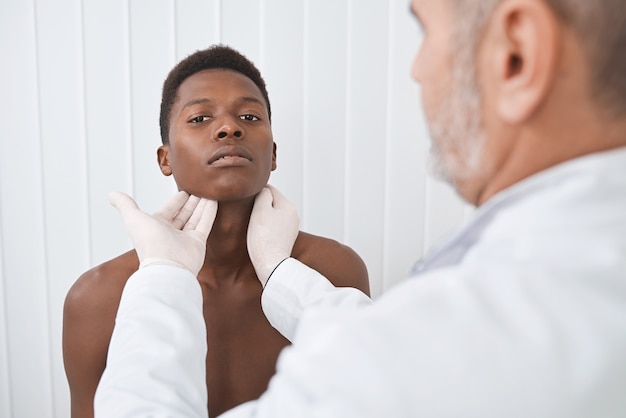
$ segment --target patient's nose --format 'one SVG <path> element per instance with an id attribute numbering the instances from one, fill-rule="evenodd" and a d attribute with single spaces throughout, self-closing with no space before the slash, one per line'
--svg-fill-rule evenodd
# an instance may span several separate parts
<path id="1" fill-rule="evenodd" d="M 214 138 L 218 140 L 224 139 L 229 137 L 236 138 L 242 138 L 244 133 L 242 128 L 233 120 L 227 120 L 215 131 Z"/>

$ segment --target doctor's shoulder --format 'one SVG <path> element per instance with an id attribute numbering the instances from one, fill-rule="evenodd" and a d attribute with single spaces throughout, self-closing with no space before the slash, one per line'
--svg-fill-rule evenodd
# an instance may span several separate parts
<path id="1" fill-rule="evenodd" d="M 361 257 L 351 248 L 334 240 L 300 231 L 297 238 L 292 251 L 292 257 L 298 260 L 309 267 L 319 272 L 327 278 L 337 287 L 353 287 L 359 289 L 369 296 L 370 294 L 369 280 L 367 268 Z"/>

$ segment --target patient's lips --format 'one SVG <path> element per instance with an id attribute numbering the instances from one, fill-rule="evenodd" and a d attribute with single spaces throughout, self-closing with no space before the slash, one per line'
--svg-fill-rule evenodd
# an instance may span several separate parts
<path id="1" fill-rule="evenodd" d="M 219 149 L 210 157 L 208 164 L 215 167 L 238 166 L 248 165 L 252 162 L 252 157 L 249 152 L 245 148 L 234 146 L 227 146 Z"/>
<path id="2" fill-rule="evenodd" d="M 210 165 L 214 167 L 231 166 L 241 166 L 245 165 L 250 164 L 250 160 L 246 159 L 245 157 L 237 156 L 224 156 L 210 164 Z"/>

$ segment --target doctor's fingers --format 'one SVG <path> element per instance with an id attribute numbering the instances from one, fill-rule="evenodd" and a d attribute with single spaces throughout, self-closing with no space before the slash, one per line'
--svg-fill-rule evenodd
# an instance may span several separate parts
<path id="1" fill-rule="evenodd" d="M 270 189 L 266 186 L 258 193 L 255 199 L 253 210 L 253 215 L 257 211 L 263 210 L 269 208 L 273 207 L 273 196 Z"/>
<path id="2" fill-rule="evenodd" d="M 271 191 L 272 197 L 272 205 L 274 209 L 281 213 L 284 219 L 291 219 L 299 224 L 299 216 L 296 208 L 278 189 L 268 184 L 267 183 L 266 188 Z"/>
<path id="3" fill-rule="evenodd" d="M 295 206 L 275 187 L 269 184 L 265 186 L 271 192 L 272 198 L 272 207 L 279 209 L 287 208 L 295 210 Z"/>
<path id="4" fill-rule="evenodd" d="M 154 215 L 164 220 L 168 221 L 172 220 L 179 211 L 187 201 L 190 195 L 183 191 L 179 191 L 167 200 L 165 203 Z"/>
<path id="5" fill-rule="evenodd" d="M 210 233 L 218 210 L 218 204 L 216 201 L 202 198 L 199 202 L 192 215 L 183 228 L 184 231 L 194 230 L 202 234 L 206 240 Z"/>
<path id="6" fill-rule="evenodd" d="M 169 220 L 173 226 L 177 229 L 182 229 L 184 225 L 188 222 L 197 206 L 200 201 L 200 198 L 192 195 L 190 195 L 187 200 L 183 206 L 175 215 L 173 219 Z"/>
<path id="7" fill-rule="evenodd" d="M 123 218 L 125 218 L 131 214 L 135 212 L 140 211 L 136 203 L 133 198 L 126 194 L 121 192 L 112 192 L 108 194 L 108 199 L 112 206 L 116 208 Z"/>

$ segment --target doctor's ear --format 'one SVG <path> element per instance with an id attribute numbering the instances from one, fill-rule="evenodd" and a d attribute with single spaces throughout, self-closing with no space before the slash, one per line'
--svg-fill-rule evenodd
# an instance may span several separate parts
<path id="1" fill-rule="evenodd" d="M 560 42 L 559 24 L 556 17 L 548 5 L 543 2 L 533 2 L 522 0 L 512 0 L 502 4 L 494 13 L 491 28 L 486 37 L 490 42 L 489 55 L 486 69 L 494 87 L 495 101 L 499 115 L 509 123 L 519 123 L 529 119 L 545 100 L 557 74 Z"/>
<path id="2" fill-rule="evenodd" d="M 172 175 L 172 170 L 170 165 L 169 154 L 169 145 L 161 145 L 157 150 L 157 158 L 159 166 L 163 175 L 168 176 Z"/>

